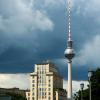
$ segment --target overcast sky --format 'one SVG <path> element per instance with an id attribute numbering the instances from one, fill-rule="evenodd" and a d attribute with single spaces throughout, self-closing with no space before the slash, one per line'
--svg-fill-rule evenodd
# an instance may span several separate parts
<path id="1" fill-rule="evenodd" d="M 60 70 L 60 74 L 64 76 L 64 79 L 67 79 L 67 62 L 65 58 L 64 57 L 64 51 L 66 47 L 66 43 L 68 30 L 67 21 L 67 12 L 66 7 L 67 9 L 67 4 L 66 0 L 0 0 L 0 73 L 29 73 L 33 71 L 33 68 L 35 63 L 39 63 L 49 59 L 49 60 L 53 61 Z M 76 55 L 73 61 L 72 72 L 73 70 L 73 80 L 87 80 L 87 73 L 89 68 L 93 69 L 98 67 L 100 66 L 99 62 L 100 58 L 100 1 L 98 0 L 72 0 L 71 9 L 71 17 L 72 21 L 71 26 L 72 37 L 74 42 L 74 47 Z"/>
<path id="2" fill-rule="evenodd" d="M 29 89 L 30 87 L 30 80 L 29 79 L 30 77 L 28 73 L 26 74 L 0 74 L 0 80 L 3 80 L 1 81 L 0 82 L 0 88 L 12 88 L 16 87 L 22 89 Z M 87 87 L 88 82 L 86 81 L 81 81 L 83 80 L 79 81 L 72 81 L 73 85 L 72 84 L 73 89 L 73 93 L 74 93 L 80 89 L 80 83 L 84 83 L 84 89 L 88 88 Z M 63 88 L 66 89 L 67 89 L 67 82 L 65 79 L 63 82 Z"/>

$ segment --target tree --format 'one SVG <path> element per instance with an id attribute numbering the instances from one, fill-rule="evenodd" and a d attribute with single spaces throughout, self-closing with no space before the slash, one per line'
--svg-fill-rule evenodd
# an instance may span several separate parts
<path id="1" fill-rule="evenodd" d="M 11 96 L 11 100 L 25 100 L 27 99 L 19 94 L 11 93 L 5 93 L 10 96 Z"/>
<path id="2" fill-rule="evenodd" d="M 91 85 L 92 93 L 91 91 L 92 96 L 92 100 L 100 100 L 100 68 L 99 68 L 95 71 L 93 71 L 93 76 L 91 78 Z M 83 100 L 89 100 L 89 86 L 88 84 L 88 88 L 84 90 L 83 91 Z M 81 100 L 81 91 L 79 91 L 75 94 L 79 95 L 75 97 L 75 100 Z"/>

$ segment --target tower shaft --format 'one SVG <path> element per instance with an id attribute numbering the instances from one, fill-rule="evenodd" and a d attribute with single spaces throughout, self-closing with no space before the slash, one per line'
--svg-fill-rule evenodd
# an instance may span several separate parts
<path id="1" fill-rule="evenodd" d="M 71 72 L 72 68 L 72 63 L 70 62 L 68 62 L 68 100 L 71 100 L 72 98 L 72 70 Z"/>

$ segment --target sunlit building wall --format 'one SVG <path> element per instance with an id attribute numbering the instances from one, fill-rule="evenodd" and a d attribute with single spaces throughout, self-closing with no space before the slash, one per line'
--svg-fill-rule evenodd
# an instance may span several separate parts
<path id="1" fill-rule="evenodd" d="M 61 76 L 60 76 L 57 68 L 53 63 L 49 62 L 47 63 L 35 64 L 34 68 L 34 72 L 30 74 L 30 84 L 31 82 L 30 89 L 30 100 L 56 100 L 57 96 L 56 98 L 57 89 L 63 89 L 63 80 Z M 64 90 L 63 92 L 65 92 Z"/>

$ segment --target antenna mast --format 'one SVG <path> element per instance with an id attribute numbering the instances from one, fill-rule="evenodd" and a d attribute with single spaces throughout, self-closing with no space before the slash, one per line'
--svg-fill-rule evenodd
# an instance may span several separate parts
<path id="1" fill-rule="evenodd" d="M 68 40 L 71 40 L 71 2 L 72 1 L 68 0 Z"/>

